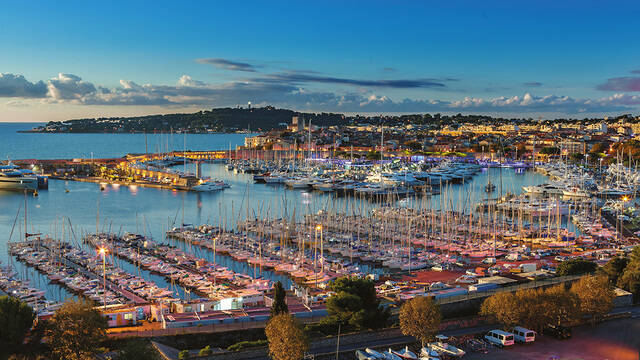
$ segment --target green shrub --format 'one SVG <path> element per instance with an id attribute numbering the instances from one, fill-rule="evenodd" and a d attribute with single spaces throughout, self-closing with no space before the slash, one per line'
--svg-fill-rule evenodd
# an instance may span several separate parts
<path id="1" fill-rule="evenodd" d="M 228 347 L 227 350 L 230 351 L 239 351 L 246 348 L 256 347 L 261 346 L 265 346 L 268 344 L 267 340 L 256 340 L 254 341 L 245 341 L 239 342 Z"/>
<path id="2" fill-rule="evenodd" d="M 213 352 L 210 347 L 211 346 L 207 345 L 199 351 L 199 356 L 208 356 L 212 354 Z"/>

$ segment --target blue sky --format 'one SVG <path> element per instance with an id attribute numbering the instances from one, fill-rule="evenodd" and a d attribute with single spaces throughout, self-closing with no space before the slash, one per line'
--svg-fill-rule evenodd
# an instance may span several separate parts
<path id="1" fill-rule="evenodd" d="M 276 1 L 186 2 L 166 1 L 130 2 L 18 1 L 2 3 L 0 22 L 0 121 L 46 121 L 80 117 L 133 115 L 187 111 L 242 104 L 269 104 L 304 111 L 329 111 L 353 113 L 482 113 L 505 116 L 578 117 L 638 112 L 640 105 L 640 32 L 640 1 L 447 1 Z"/>

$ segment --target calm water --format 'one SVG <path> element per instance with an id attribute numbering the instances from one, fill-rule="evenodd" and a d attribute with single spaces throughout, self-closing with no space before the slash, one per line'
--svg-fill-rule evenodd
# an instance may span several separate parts
<path id="1" fill-rule="evenodd" d="M 112 158 L 121 157 L 129 153 L 145 153 L 145 146 L 149 152 L 171 151 L 190 150 L 224 150 L 243 144 L 247 134 L 127 134 L 80 134 L 16 133 L 21 130 L 28 130 L 43 124 L 39 123 L 0 123 L 0 160 L 13 159 L 60 159 L 83 158 Z"/>
<path id="2" fill-rule="evenodd" d="M 166 241 L 163 234 L 168 228 L 182 224 L 233 224 L 249 216 L 281 217 L 285 212 L 290 218 L 295 211 L 298 216 L 327 208 L 342 209 L 354 203 L 331 195 L 297 190 L 285 190 L 284 187 L 253 183 L 252 175 L 236 174 L 226 171 L 223 165 L 203 164 L 203 174 L 228 181 L 232 187 L 221 192 L 211 193 L 195 193 L 129 186 L 108 186 L 101 192 L 99 184 L 51 180 L 49 189 L 40 192 L 38 197 L 27 196 L 28 231 L 61 235 L 62 218 L 73 226 L 73 234 L 66 230 L 65 239 L 78 243 L 82 234 L 96 231 L 96 220 L 99 207 L 99 231 L 138 232 L 152 237 L 157 241 Z M 31 128 L 32 125 L 0 124 L 0 155 L 11 153 L 11 158 L 65 158 L 83 156 L 92 151 L 95 157 L 119 157 L 128 152 L 144 152 L 144 135 L 79 134 L 26 134 L 6 133 L 7 129 Z M 519 173 L 511 169 L 489 169 L 476 176 L 470 184 L 449 186 L 447 193 L 452 202 L 468 206 L 486 196 L 482 188 L 489 179 L 496 184 L 502 176 L 503 192 L 521 193 L 521 186 L 545 182 L 546 178 L 532 172 Z M 0 191 L 0 261 L 8 263 L 7 244 L 15 220 L 12 239 L 16 241 L 24 231 L 23 222 L 23 206 L 25 199 L 24 194 Z M 213 135 L 187 135 L 187 142 L 195 144 L 192 149 L 223 149 L 243 141 L 244 134 L 217 134 Z M 58 286 L 48 285 L 45 277 L 14 262 L 22 274 L 29 277 L 34 285 L 47 290 L 47 298 L 62 299 L 71 295 Z M 254 275 L 255 269 L 247 264 L 235 262 L 230 257 L 216 256 L 217 262 L 236 271 Z M 264 270 L 264 277 L 290 284 L 286 277 Z M 161 286 L 168 286 L 164 279 L 143 271 L 141 275 L 154 281 Z M 213 260 L 212 252 L 193 248 L 197 255 Z M 136 273 L 136 268 L 121 260 L 120 265 L 129 272 Z M 436 207 L 444 197 L 440 195 L 429 199 Z M 366 265 L 362 265 L 363 270 L 380 272 Z M 10 146 L 3 140 L 16 138 Z M 186 165 L 193 171 L 193 165 Z"/>

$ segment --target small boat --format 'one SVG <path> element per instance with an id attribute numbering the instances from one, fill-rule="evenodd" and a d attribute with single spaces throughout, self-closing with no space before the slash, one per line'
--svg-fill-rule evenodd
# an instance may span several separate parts
<path id="1" fill-rule="evenodd" d="M 420 355 L 420 359 L 423 360 L 440 360 L 440 354 L 435 351 L 427 347 L 423 347 L 421 350 Z"/>
<path id="2" fill-rule="evenodd" d="M 355 352 L 357 360 L 373 360 L 378 359 L 371 355 L 361 350 L 356 350 Z"/>
<path id="3" fill-rule="evenodd" d="M 454 346 L 448 343 L 448 337 L 443 335 L 436 335 L 436 342 L 428 343 L 427 346 L 429 349 L 434 351 L 439 354 L 454 357 L 462 357 L 465 353 L 465 351 Z"/>
<path id="4" fill-rule="evenodd" d="M 400 351 L 394 352 L 396 355 L 403 359 L 418 359 L 417 355 L 408 349 L 408 346 L 406 346 L 405 349 L 400 350 Z"/>
<path id="5" fill-rule="evenodd" d="M 369 356 L 375 359 L 385 359 L 385 356 L 381 353 L 375 350 L 368 348 L 366 348 L 365 351 L 366 354 L 371 355 Z"/>
<path id="6" fill-rule="evenodd" d="M 494 191 L 495 191 L 496 187 L 497 186 L 489 181 L 485 186 L 484 188 L 485 192 L 490 193 Z"/>
<path id="7" fill-rule="evenodd" d="M 402 358 L 396 354 L 395 354 L 393 350 L 389 348 L 388 351 L 382 353 L 382 354 L 386 360 L 402 360 Z"/>

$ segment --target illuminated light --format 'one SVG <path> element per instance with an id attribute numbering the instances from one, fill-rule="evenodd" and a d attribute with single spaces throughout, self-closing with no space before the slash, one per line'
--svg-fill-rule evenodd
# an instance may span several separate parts
<path id="1" fill-rule="evenodd" d="M 318 224 L 315 229 L 318 231 L 322 230 L 322 225 L 320 224 Z"/>
<path id="2" fill-rule="evenodd" d="M 103 247 L 102 247 L 98 249 L 98 251 L 101 255 L 105 255 L 107 253 L 107 249 Z"/>
<path id="3" fill-rule="evenodd" d="M 624 196 L 623 198 L 622 196 L 622 201 L 626 202 L 629 201 L 629 197 L 628 196 Z"/>

